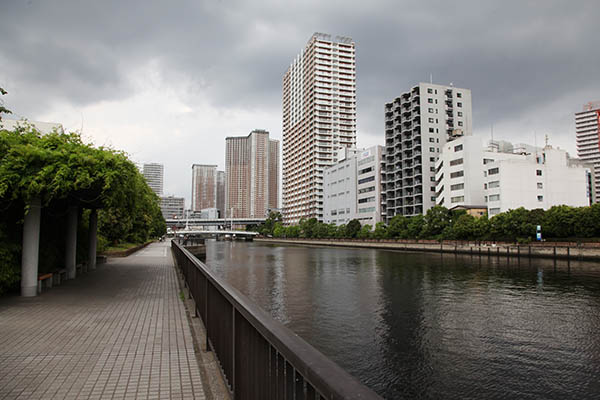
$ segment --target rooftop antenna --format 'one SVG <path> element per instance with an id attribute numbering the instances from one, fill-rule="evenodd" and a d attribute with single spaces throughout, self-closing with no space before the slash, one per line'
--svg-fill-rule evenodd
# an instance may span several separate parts
<path id="1" fill-rule="evenodd" d="M 493 144 L 494 138 L 493 133 L 494 135 L 493 128 L 493 121 L 491 124 L 491 141 Z"/>
<path id="2" fill-rule="evenodd" d="M 433 75 L 434 74 L 430 73 L 430 84 L 433 84 Z"/>

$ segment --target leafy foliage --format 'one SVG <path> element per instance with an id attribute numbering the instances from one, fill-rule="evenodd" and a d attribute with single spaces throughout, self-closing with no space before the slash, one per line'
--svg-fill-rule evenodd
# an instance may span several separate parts
<path id="1" fill-rule="evenodd" d="M 540 209 L 528 210 L 521 208 L 501 213 L 489 219 L 486 215 L 478 218 L 468 214 L 464 211 L 452 211 L 440 206 L 433 207 L 426 214 L 409 217 L 398 215 L 393 217 L 388 225 L 382 222 L 377 223 L 373 231 L 370 225 L 361 226 L 359 220 L 352 220 L 339 226 L 321 223 L 315 219 L 303 220 L 296 226 L 285 226 L 281 223 L 276 223 L 273 232 L 273 237 L 284 237 L 357 239 L 413 239 L 429 239 L 442 240 L 446 239 L 469 240 L 492 240 L 525 242 L 535 240 L 536 226 L 541 224 L 543 237 L 553 239 L 583 239 L 600 237 L 600 203 L 587 207 L 555 206 L 546 211 Z"/>
<path id="2" fill-rule="evenodd" d="M 80 211 L 78 235 L 78 261 L 82 261 L 87 253 L 87 229 L 89 212 L 82 209 L 99 208 L 99 243 L 102 247 L 107 240 L 113 242 L 126 241 L 143 242 L 154 236 L 161 235 L 167 230 L 159 206 L 159 199 L 150 189 L 136 167 L 123 152 L 102 148 L 83 143 L 79 135 L 74 133 L 68 134 L 54 133 L 43 135 L 30 126 L 11 131 L 0 129 L 0 264 L 0 291 L 14 285 L 20 271 L 21 236 L 23 217 L 27 204 L 33 199 L 41 199 L 43 207 L 42 212 L 40 250 L 40 272 L 49 271 L 58 267 L 64 259 L 64 219 L 68 205 L 77 205 Z"/>

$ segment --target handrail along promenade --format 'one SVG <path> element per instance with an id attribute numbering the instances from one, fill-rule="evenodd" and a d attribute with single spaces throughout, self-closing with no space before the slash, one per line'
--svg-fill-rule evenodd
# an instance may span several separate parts
<path id="1" fill-rule="evenodd" d="M 171 247 L 194 301 L 196 314 L 201 317 L 206 329 L 207 347 L 214 351 L 234 399 L 254 399 L 258 400 L 279 399 L 285 400 L 322 399 L 381 399 L 376 393 L 362 384 L 336 364 L 268 314 L 244 295 L 216 275 L 205 265 L 174 239 Z"/>

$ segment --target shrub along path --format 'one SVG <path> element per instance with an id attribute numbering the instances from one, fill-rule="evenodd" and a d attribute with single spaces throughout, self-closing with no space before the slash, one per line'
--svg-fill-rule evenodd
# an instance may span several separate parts
<path id="1" fill-rule="evenodd" d="M 176 272 L 173 267 L 169 242 L 153 244 L 126 258 L 110 260 L 92 272 L 31 298 L 16 297 L 0 299 L 0 399 L 79 398 L 91 399 L 168 398 L 205 398 L 198 364 L 194 353 L 193 340 L 183 305 L 180 299 Z"/>

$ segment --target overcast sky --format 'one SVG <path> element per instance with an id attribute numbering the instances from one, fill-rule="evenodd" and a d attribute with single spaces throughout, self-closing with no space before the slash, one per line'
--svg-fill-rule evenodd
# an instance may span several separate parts
<path id="1" fill-rule="evenodd" d="M 62 123 L 67 130 L 82 130 L 86 141 L 127 151 L 136 163 L 157 162 L 165 165 L 165 193 L 186 197 L 189 206 L 192 163 L 216 164 L 224 170 L 225 136 L 247 135 L 255 127 L 269 130 L 273 138 L 281 139 L 281 119 L 282 75 L 315 31 L 353 37 L 356 44 L 357 82 L 357 140 L 359 148 L 384 143 L 384 103 L 433 75 L 434 83 L 454 85 L 472 90 L 475 134 L 488 139 L 492 123 L 495 138 L 518 142 L 541 143 L 547 134 L 551 143 L 575 155 L 574 112 L 580 111 L 585 102 L 600 99 L 599 1 L 480 1 L 303 1 L 297 4 L 286 1 L 84 1 L 0 0 L 0 85 L 10 93 L 3 100 L 18 118 Z"/>

